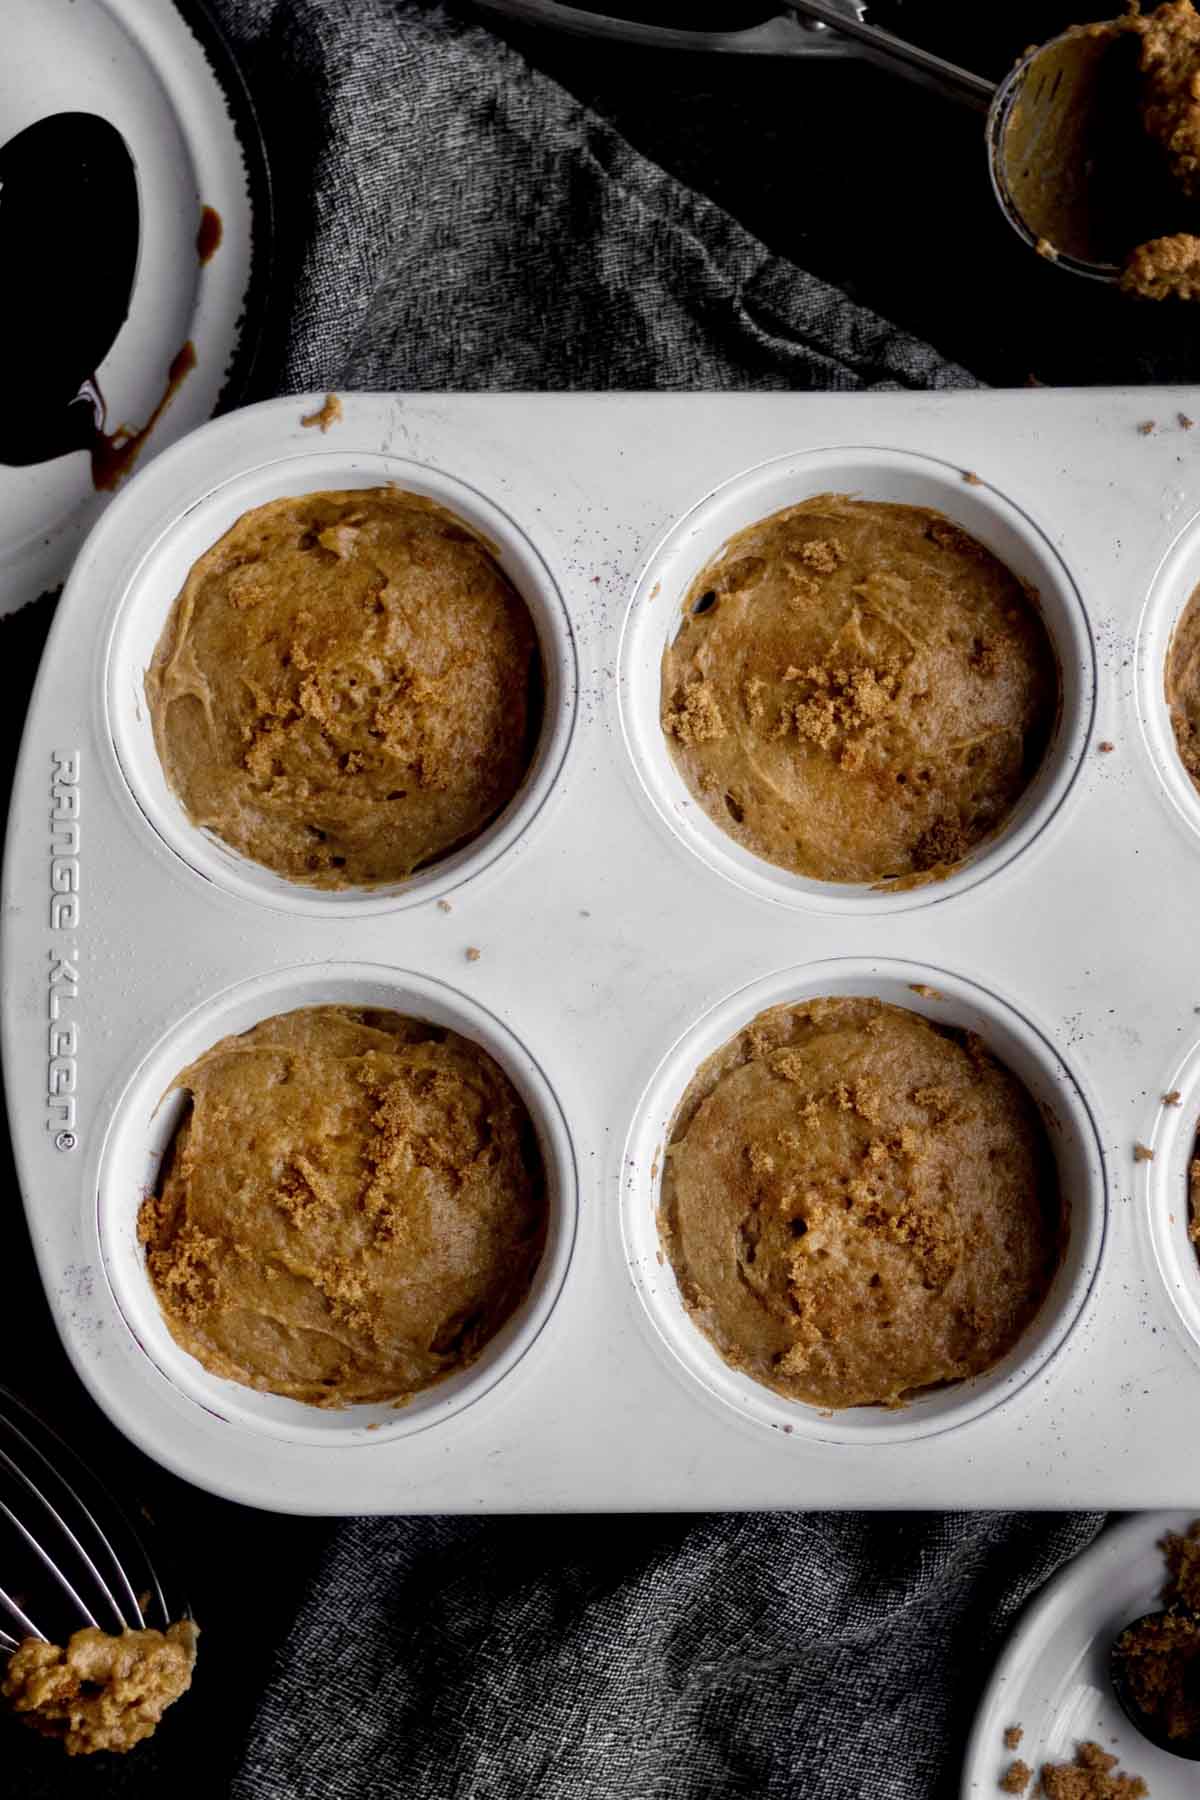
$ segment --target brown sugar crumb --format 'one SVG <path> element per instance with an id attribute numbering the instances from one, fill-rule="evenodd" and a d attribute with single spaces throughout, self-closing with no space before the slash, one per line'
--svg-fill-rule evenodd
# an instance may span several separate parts
<path id="1" fill-rule="evenodd" d="M 710 686 L 702 680 L 692 680 L 676 696 L 674 705 L 664 714 L 663 727 L 685 747 L 705 742 L 719 740 L 725 737 L 726 729 L 719 705 Z"/>
<path id="2" fill-rule="evenodd" d="M 1176 1107 L 1181 1104 L 1181 1090 L 1175 1089 L 1163 1094 L 1162 1099 L 1162 1105 Z"/>
<path id="3" fill-rule="evenodd" d="M 481 959 L 482 952 L 478 947 L 472 946 L 465 951 L 466 960 L 473 963 Z"/>
<path id="4" fill-rule="evenodd" d="M 799 552 L 801 560 L 810 568 L 821 574 L 833 574 L 846 558 L 846 553 L 840 541 L 835 538 L 810 540 L 802 545 Z"/>
<path id="5" fill-rule="evenodd" d="M 1193 429 L 1195 421 L 1184 413 L 1180 412 L 1177 416 L 1179 426 L 1183 430 L 1187 431 Z"/>
<path id="6" fill-rule="evenodd" d="M 1200 1519 L 1192 1522 L 1185 1534 L 1168 1533 L 1161 1544 L 1168 1571 L 1168 1581 L 1163 1592 L 1163 1598 L 1169 1605 L 1179 1601 L 1195 1611 L 1200 1613 Z"/>
<path id="7" fill-rule="evenodd" d="M 334 393 L 327 393 L 320 408 L 310 414 L 302 416 L 301 425 L 307 428 L 316 427 L 324 434 L 336 423 L 342 419 L 343 413 L 341 399 Z"/>
<path id="8" fill-rule="evenodd" d="M 798 737 L 828 750 L 836 741 L 879 721 L 894 705 L 899 689 L 900 667 L 829 669 L 815 665 L 803 671 L 790 667 L 784 673 L 785 682 L 805 681 L 815 690 L 806 697 L 785 705 L 779 714 L 774 733 L 780 738 L 793 729 Z"/>
<path id="9" fill-rule="evenodd" d="M 1139 435 L 1146 436 L 1153 434 L 1157 429 L 1155 421 L 1144 421 L 1137 426 Z"/>
<path id="10" fill-rule="evenodd" d="M 1002 1791 L 1012 1794 L 1022 1794 L 1028 1785 L 1032 1775 L 1032 1768 L 1021 1759 L 1016 1759 L 1011 1763 L 998 1784 Z"/>
<path id="11" fill-rule="evenodd" d="M 1172 1739 L 1182 1742 L 1200 1739 L 1200 1624 L 1194 1612 L 1200 1600 L 1200 1520 L 1194 1520 L 1184 1533 L 1167 1533 L 1159 1544 L 1167 1568 L 1161 1595 L 1162 1604 L 1171 1610 L 1145 1616 L 1123 1632 L 1117 1644 L 1128 1689 L 1137 1707 Z"/>
<path id="12" fill-rule="evenodd" d="M 1019 1724 L 1007 1727 L 1003 1735 L 1004 1748 L 1014 1751 L 1020 1746 L 1024 1735 L 1023 1729 Z"/>
<path id="13" fill-rule="evenodd" d="M 1164 1729 L 1169 1739 L 1185 1741 L 1200 1737 L 1200 1704 L 1195 1685 L 1200 1669 L 1200 1625 L 1189 1612 L 1165 1612 L 1149 1616 L 1123 1633 L 1117 1643 L 1130 1693 L 1142 1712 Z"/>
<path id="14" fill-rule="evenodd" d="M 1078 1744 L 1073 1764 L 1045 1765 L 1041 1768 L 1041 1788 L 1047 1800 L 1143 1800 L 1150 1792 L 1143 1778 L 1118 1771 L 1118 1758 L 1093 1741 Z"/>
<path id="15" fill-rule="evenodd" d="M 1138 1140 L 1134 1145 L 1134 1161 L 1139 1164 L 1155 1160 L 1155 1152 Z"/>
<path id="16" fill-rule="evenodd" d="M 1052 262 L 1058 262 L 1060 253 L 1056 246 L 1048 238 L 1042 237 L 1037 240 L 1035 245 L 1036 253 L 1045 260 Z"/>
<path id="17" fill-rule="evenodd" d="M 1105 754 L 1112 753 L 1115 749 L 1115 745 L 1112 741 L 1104 740 L 1098 744 L 1098 752 Z"/>
<path id="18" fill-rule="evenodd" d="M 910 990 L 919 995 L 930 1000 L 938 1001 L 943 1000 L 945 996 L 933 986 L 925 983 L 909 983 Z"/>
<path id="19" fill-rule="evenodd" d="M 975 471 L 971 470 L 967 470 L 963 472 L 962 479 L 967 485 L 976 486 L 983 485 L 981 479 Z"/>
<path id="20" fill-rule="evenodd" d="M 452 903 L 448 900 L 443 898 L 438 900 L 437 905 L 439 911 L 447 914 L 453 911 Z"/>

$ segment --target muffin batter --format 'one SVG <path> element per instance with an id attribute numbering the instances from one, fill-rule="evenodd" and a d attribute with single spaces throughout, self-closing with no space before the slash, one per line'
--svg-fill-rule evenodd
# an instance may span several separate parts
<path id="1" fill-rule="evenodd" d="M 1200 790 L 1200 587 L 1190 597 L 1174 629 L 1167 655 L 1164 688 L 1176 745 L 1182 762 L 1194 785 Z"/>
<path id="2" fill-rule="evenodd" d="M 771 516 L 734 537 L 694 581 L 684 604 L 684 624 L 663 657 L 662 725 L 681 776 L 710 817 L 741 844 L 773 863 L 809 877 L 846 883 L 944 874 L 1006 821 L 1040 765 L 1057 716 L 1059 688 L 1055 656 L 1030 590 L 990 552 L 937 511 L 822 494 Z"/>
<path id="3" fill-rule="evenodd" d="M 689 1313 L 726 1361 L 782 1395 L 826 1408 L 901 1403 L 916 1391 L 986 1371 L 1013 1346 L 1043 1301 L 1059 1259 L 1066 1214 L 1045 1129 L 1026 1089 L 971 1036 L 940 1028 L 911 1012 L 870 998 L 823 998 L 767 1010 L 697 1071 L 673 1121 L 662 1186 L 659 1230 Z"/>
<path id="4" fill-rule="evenodd" d="M 142 1201 L 138 1224 L 151 1278 L 173 1338 L 214 1374 L 319 1406 L 402 1399 L 472 1362 L 525 1296 L 542 1251 L 548 1215 L 544 1173 L 529 1114 L 502 1070 L 479 1046 L 445 1029 L 387 1012 L 325 1005 L 280 1015 L 215 1045 L 175 1080 L 190 1102 L 164 1163 L 157 1190 Z"/>
<path id="5" fill-rule="evenodd" d="M 44 1734 L 60 1738 L 69 1755 L 126 1751 L 152 1734 L 167 1707 L 190 1687 L 196 1652 L 197 1628 L 190 1619 L 171 1624 L 165 1633 L 150 1629 L 126 1631 L 116 1638 L 90 1626 L 72 1634 L 65 1649 L 32 1637 L 24 1641 L 12 1656 L 0 1684 L 0 1692 L 24 1720 Z"/>
<path id="6" fill-rule="evenodd" d="M 452 515 L 426 499 L 388 487 L 278 499 L 245 514 L 192 568 L 158 644 L 145 682 L 156 746 L 169 784 L 192 821 L 249 858 L 294 881 L 329 890 L 394 882 L 471 840 L 509 803 L 527 771 L 540 723 L 541 664 L 532 619 L 486 545 Z"/>

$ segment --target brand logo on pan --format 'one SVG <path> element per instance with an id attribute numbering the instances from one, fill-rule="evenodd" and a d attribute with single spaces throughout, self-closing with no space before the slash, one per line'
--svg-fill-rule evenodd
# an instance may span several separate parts
<path id="1" fill-rule="evenodd" d="M 77 1148 L 78 1023 L 75 1013 L 79 997 L 79 956 L 76 938 L 80 915 L 80 751 L 58 750 L 51 752 L 50 865 L 49 923 L 54 939 L 49 950 L 48 988 L 47 1129 L 54 1133 L 54 1144 L 62 1152 Z"/>

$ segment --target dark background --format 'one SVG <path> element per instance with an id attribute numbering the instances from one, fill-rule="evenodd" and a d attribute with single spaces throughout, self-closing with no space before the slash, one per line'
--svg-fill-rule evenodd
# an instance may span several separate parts
<path id="1" fill-rule="evenodd" d="M 933 345 L 984 382 L 997 385 L 1200 381 L 1200 310 L 1122 301 L 1113 291 L 1057 272 L 1030 253 L 1005 224 L 990 195 L 980 118 L 859 60 L 807 62 L 633 51 L 513 28 L 504 34 L 534 62 L 616 126 L 638 149 L 730 211 L 769 246 Z M 5 1317 L 5 1378 L 43 1408 L 110 1477 L 143 1497 L 176 1548 L 203 1636 L 194 1693 L 130 1759 L 68 1759 L 11 1720 L 0 1720 L 0 1793 L 18 1800 L 170 1791 L 216 1797 L 226 1791 L 246 1727 L 304 1585 L 314 1571 L 333 1524 L 257 1513 L 204 1496 L 137 1457 L 91 1407 L 65 1362 L 41 1295 L 5 1142 L 0 1148 L 8 1203 L 0 1212 L 0 1265 L 14 1303 Z M 1024 47 L 1079 17 L 1079 8 L 1051 0 L 879 0 L 873 18 L 982 74 L 998 79 Z M 10 696 L 0 721 L 0 785 L 17 752 L 21 718 L 53 606 L 47 599 L 0 626 Z M 656 9 L 663 22 L 725 23 L 767 15 L 768 7 L 723 0 L 670 5 Z M 496 1525 L 498 1555 L 507 1536 L 536 1530 L 548 1548 L 573 1525 L 551 1521 Z M 289 157 L 273 156 L 282 220 L 303 221 L 303 197 L 286 193 Z M 260 92 L 268 138 L 285 145 L 286 113 Z M 634 11 L 633 0 L 609 0 L 610 10 Z"/>

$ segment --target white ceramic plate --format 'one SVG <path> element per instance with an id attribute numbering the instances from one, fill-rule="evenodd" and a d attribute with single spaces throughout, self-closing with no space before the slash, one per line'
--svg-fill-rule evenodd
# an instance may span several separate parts
<path id="1" fill-rule="evenodd" d="M 1158 1605 L 1166 1568 L 1158 1545 L 1166 1531 L 1184 1531 L 1196 1512 L 1150 1512 L 1131 1517 L 1109 1530 L 1058 1574 L 1026 1612 L 1001 1658 L 978 1711 L 967 1752 L 961 1792 L 962 1800 L 998 1800 L 1000 1778 L 1017 1755 L 1036 1772 L 1045 1763 L 1072 1762 L 1077 1744 L 1090 1739 L 1119 1758 L 1122 1771 L 1144 1777 L 1153 1800 L 1193 1800 L 1200 1789 L 1200 1765 L 1169 1754 L 1148 1742 L 1126 1719 L 1107 1680 L 1107 1656 L 1112 1640 L 1123 1627 Z M 1002 1734 L 1011 1725 L 1021 1725 L 1024 1735 L 1018 1751 L 1005 1750 Z"/>
<path id="2" fill-rule="evenodd" d="M 166 393 L 170 366 L 185 344 L 192 343 L 197 361 L 149 433 L 136 467 L 239 396 L 254 353 L 269 259 L 270 209 L 265 162 L 249 101 L 236 70 L 203 9 L 189 0 L 4 0 L 0 70 L 0 146 L 52 113 L 76 110 L 98 114 L 119 129 L 134 159 L 141 209 L 139 258 L 129 315 L 95 374 L 107 407 L 106 430 L 146 427 Z M 0 614 L 8 613 L 62 583 L 84 536 L 113 495 L 94 486 L 90 455 L 79 451 L 28 467 L 0 466 Z M 205 206 L 221 220 L 221 243 L 202 264 L 196 238 Z"/>

